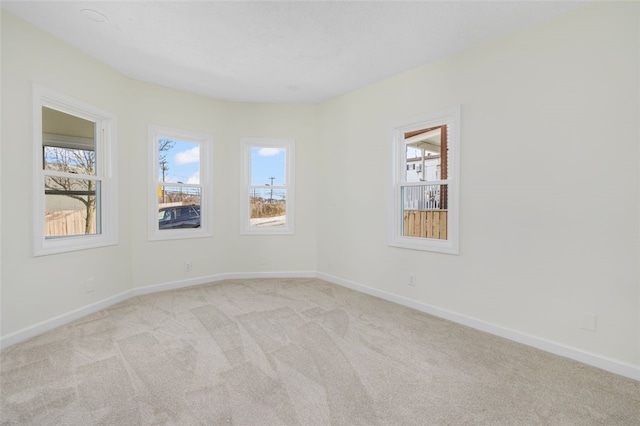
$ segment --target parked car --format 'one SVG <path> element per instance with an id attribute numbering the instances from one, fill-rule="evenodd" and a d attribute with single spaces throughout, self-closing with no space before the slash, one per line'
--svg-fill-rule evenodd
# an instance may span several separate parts
<path id="1" fill-rule="evenodd" d="M 201 226 L 200 211 L 200 205 L 190 205 L 188 206 L 180 206 L 164 207 L 159 209 L 159 229 L 197 228 Z"/>

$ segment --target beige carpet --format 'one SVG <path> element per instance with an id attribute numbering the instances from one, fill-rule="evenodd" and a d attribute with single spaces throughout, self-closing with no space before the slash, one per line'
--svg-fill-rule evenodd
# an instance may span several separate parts
<path id="1" fill-rule="evenodd" d="M 418 425 L 447 424 L 522 425 L 559 424 L 640 425 L 640 382 L 634 381 L 315 279 L 230 280 L 186 289 L 137 297 L 1 352 L 1 424 L 110 425 L 162 424 L 189 425 Z"/>

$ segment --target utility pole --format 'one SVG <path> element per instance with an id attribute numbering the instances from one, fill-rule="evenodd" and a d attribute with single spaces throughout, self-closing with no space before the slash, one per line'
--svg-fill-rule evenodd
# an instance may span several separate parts
<path id="1" fill-rule="evenodd" d="M 162 181 L 164 184 L 165 180 L 165 174 L 167 170 L 168 172 L 168 166 L 165 164 L 167 163 L 166 160 L 165 160 L 160 161 L 160 162 L 162 174 Z M 163 184 L 162 189 L 162 202 L 164 203 L 166 202 L 165 197 L 165 187 Z"/>
<path id="2" fill-rule="evenodd" d="M 180 187 L 180 202 L 184 205 L 183 191 L 183 187 L 181 185 Z M 183 182 L 179 181 L 176 183 L 183 184 Z"/>
<path id="3" fill-rule="evenodd" d="M 271 181 L 270 185 L 271 189 L 270 190 L 270 202 L 273 202 L 273 182 L 275 178 L 275 177 L 271 176 L 273 177 L 269 177 L 270 181 Z"/>

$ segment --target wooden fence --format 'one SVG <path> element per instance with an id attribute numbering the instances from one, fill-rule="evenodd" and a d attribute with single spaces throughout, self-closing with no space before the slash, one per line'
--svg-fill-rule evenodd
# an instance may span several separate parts
<path id="1" fill-rule="evenodd" d="M 45 215 L 45 237 L 57 236 L 80 235 L 85 235 L 86 217 L 86 212 L 83 210 L 66 210 L 47 213 Z M 93 228 L 91 233 L 95 234 L 95 222 L 94 220 Z"/>
<path id="2" fill-rule="evenodd" d="M 404 210 L 404 218 L 403 235 L 406 236 L 447 240 L 447 210 Z"/>

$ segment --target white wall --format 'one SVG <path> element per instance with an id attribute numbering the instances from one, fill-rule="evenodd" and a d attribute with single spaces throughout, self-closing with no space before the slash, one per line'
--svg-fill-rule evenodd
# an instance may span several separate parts
<path id="1" fill-rule="evenodd" d="M 316 158 L 317 144 L 317 107 L 308 105 L 272 105 L 236 103 L 227 105 L 226 122 L 229 130 L 223 142 L 224 149 L 219 160 L 226 165 L 225 173 L 220 176 L 219 182 L 225 182 L 224 188 L 220 188 L 221 194 L 217 202 L 221 205 L 226 202 L 229 207 L 221 210 L 218 226 L 220 236 L 228 250 L 224 272 L 289 271 L 317 271 L 316 208 L 318 170 Z M 239 140 L 244 137 L 258 137 L 291 138 L 295 139 L 295 235 L 265 236 L 239 235 L 240 225 L 240 151 Z"/>
<path id="2" fill-rule="evenodd" d="M 315 138 L 315 107 L 295 105 L 270 105 L 215 102 L 209 99 L 140 83 L 133 97 L 137 114 L 130 130 L 140 142 L 132 146 L 131 156 L 133 163 L 144 165 L 133 170 L 130 201 L 132 207 L 133 287 L 142 287 L 222 274 L 239 272 L 316 271 L 315 204 L 315 168 L 314 164 Z M 138 196 L 147 192 L 147 159 L 148 153 L 146 127 L 147 122 L 161 125 L 213 135 L 214 153 L 214 218 L 213 237 L 183 240 L 147 241 L 147 198 Z M 297 168 L 296 191 L 303 196 L 296 197 L 295 236 L 240 236 L 240 138 L 249 137 L 278 137 L 295 139 L 296 163 L 306 166 Z M 185 261 L 192 262 L 193 271 L 186 273 L 183 267 Z"/>
<path id="3" fill-rule="evenodd" d="M 115 71 L 7 13 L 2 12 L 2 221 L 2 283 L 1 336 L 7 336 L 53 318 L 135 289 L 187 280 L 202 280 L 215 275 L 235 272 L 316 271 L 315 189 L 316 107 L 293 105 L 257 105 L 222 102 L 125 78 Z M 33 258 L 31 244 L 32 168 L 31 91 L 32 81 L 114 113 L 118 120 L 118 162 L 120 222 L 119 242 L 118 246 Z M 148 124 L 153 124 L 212 135 L 214 142 L 214 236 L 210 238 L 150 242 L 147 238 L 148 166 Z M 294 236 L 239 236 L 239 195 L 240 138 L 245 136 L 295 138 L 297 162 L 307 165 L 297 169 L 296 232 Z M 94 276 L 96 291 L 85 293 L 85 280 Z M 186 260 L 193 263 L 193 271 L 187 274 L 182 268 Z"/>
<path id="4" fill-rule="evenodd" d="M 640 163 L 639 5 L 596 3 L 548 23 L 431 64 L 317 106 L 237 104 L 217 101 L 128 79 L 5 12 L 2 16 L 2 155 L 1 333 L 2 337 L 132 289 L 231 272 L 318 271 L 493 324 L 640 367 L 640 290 L 638 265 L 640 258 Z M 118 117 L 119 153 L 120 245 L 112 247 L 33 258 L 30 244 L 32 195 L 31 88 L 32 81 L 115 113 Z M 386 245 L 391 125 L 461 103 L 462 108 L 461 255 L 455 256 L 391 248 Z M 211 134 L 214 139 L 214 237 L 193 240 L 149 242 L 146 234 L 148 123 Z M 239 139 L 246 136 L 296 138 L 296 234 L 292 236 L 239 236 Z M 580 329 L 583 312 L 598 314 L 596 333 Z M 96 292 L 84 293 L 84 279 L 96 276 Z M 606 180 L 592 172 L 592 164 L 604 164 Z M 190 275 L 181 270 L 185 259 L 195 265 Z M 418 286 L 407 286 L 408 274 L 418 275 Z M 358 158 L 367 168 L 353 168 L 353 158 Z"/>
<path id="5" fill-rule="evenodd" d="M 638 241 L 639 211 L 638 4 L 595 4 L 540 26 L 439 61 L 322 104 L 321 109 L 321 169 L 326 177 L 319 206 L 319 271 L 543 339 L 634 365 L 640 365 Z M 462 104 L 461 153 L 461 255 L 455 256 L 392 248 L 386 245 L 388 191 L 390 180 L 390 129 L 396 123 Z M 580 329 L 584 312 L 598 315 L 597 332 Z M 354 155 L 379 173 L 352 168 Z M 409 274 L 417 274 L 418 286 L 407 286 Z"/>
<path id="6" fill-rule="evenodd" d="M 2 12 L 2 232 L 2 301 L 1 334 L 5 336 L 10 333 L 125 291 L 131 286 L 131 257 L 128 236 L 130 228 L 129 205 L 121 200 L 119 207 L 120 217 L 119 246 L 115 246 L 36 258 L 32 256 L 33 156 L 32 121 L 32 81 L 116 114 L 121 119 L 129 112 L 126 97 L 130 83 L 118 73 L 5 12 Z M 126 133 L 121 133 L 119 143 L 119 193 L 126 194 L 132 166 L 126 148 L 131 142 Z M 95 277 L 95 292 L 85 294 L 85 279 Z"/>

